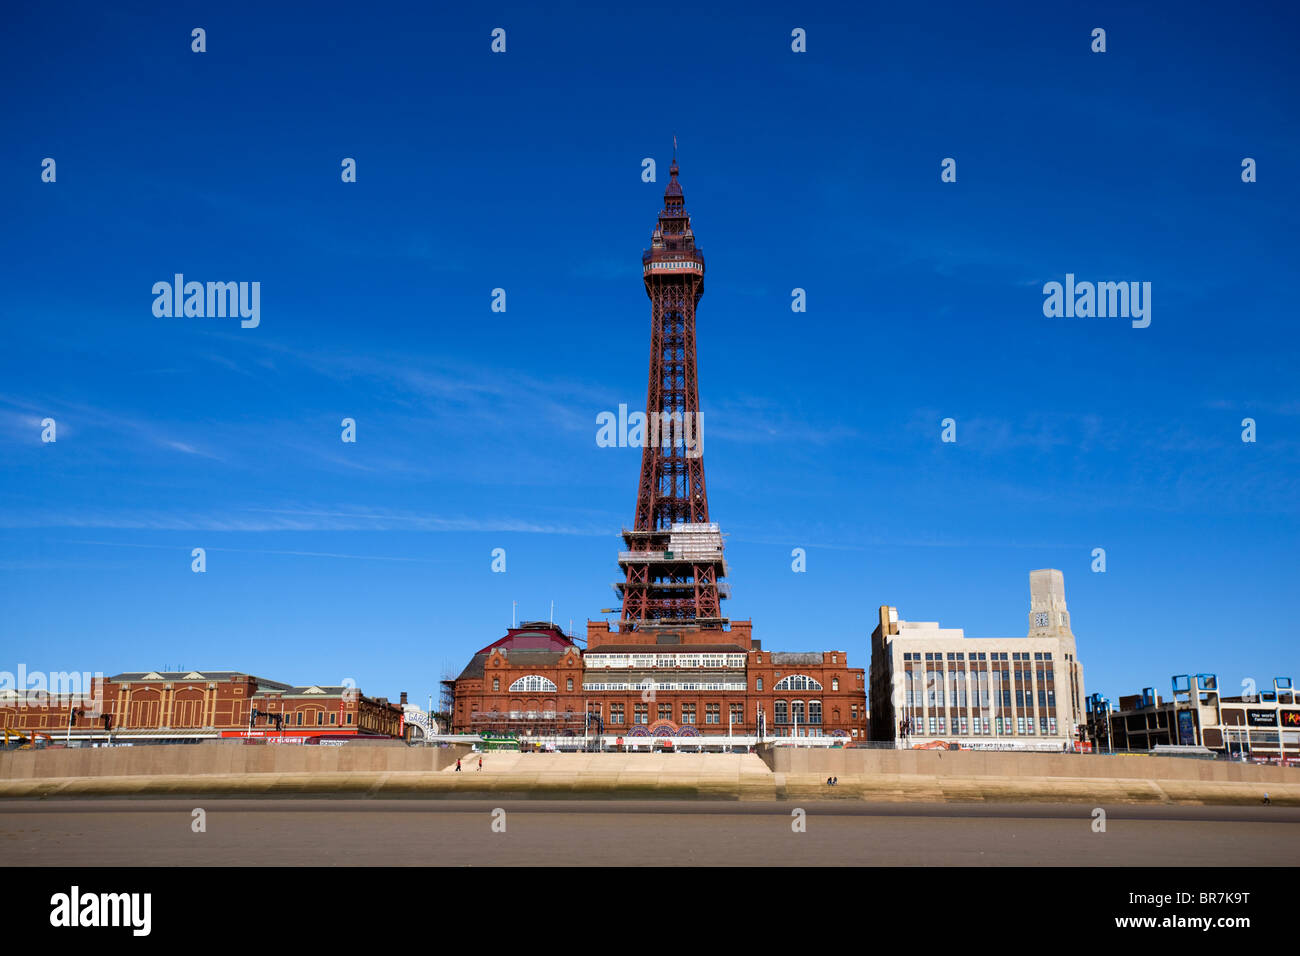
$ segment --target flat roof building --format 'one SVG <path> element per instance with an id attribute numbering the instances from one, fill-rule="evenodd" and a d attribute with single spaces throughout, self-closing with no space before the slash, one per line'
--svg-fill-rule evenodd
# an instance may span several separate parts
<path id="1" fill-rule="evenodd" d="M 1063 750 L 1074 742 L 1086 720 L 1083 675 L 1064 595 L 1063 574 L 1057 569 L 1030 571 L 1031 604 L 1027 637 L 968 638 L 960 628 L 944 628 L 935 622 L 903 622 L 894 607 L 882 606 L 872 638 L 869 705 L 871 738 L 901 747 L 958 746 L 964 749 L 1010 749 Z"/>
<path id="2" fill-rule="evenodd" d="M 299 742 L 315 737 L 399 737 L 402 733 L 403 709 L 384 698 L 368 698 L 355 687 L 335 685 L 291 685 L 238 671 L 218 670 L 126 672 L 110 677 L 92 677 L 74 693 L 45 693 L 15 688 L 0 690 L 0 729 L 25 740 L 108 742 L 189 742 L 228 737 L 258 738 Z"/>
<path id="3" fill-rule="evenodd" d="M 1199 747 L 1225 756 L 1294 762 L 1300 759 L 1300 704 L 1290 678 L 1274 678 L 1271 690 L 1231 697 L 1220 697 L 1216 674 L 1173 676 L 1171 698 L 1163 698 L 1150 686 L 1140 694 L 1119 697 L 1118 709 L 1112 709 L 1109 701 L 1097 694 L 1087 700 L 1091 735 L 1101 749 L 1120 751 L 1143 751 Z"/>

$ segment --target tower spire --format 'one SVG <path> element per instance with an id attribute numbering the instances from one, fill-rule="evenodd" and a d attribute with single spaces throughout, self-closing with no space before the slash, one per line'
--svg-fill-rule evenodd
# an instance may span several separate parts
<path id="1" fill-rule="evenodd" d="M 685 211 L 683 190 L 678 179 L 679 169 L 675 155 L 670 167 L 670 180 L 665 189 L 664 200 L 664 207 L 659 216 L 659 230 L 667 234 L 680 234 L 689 229 L 689 217 Z"/>

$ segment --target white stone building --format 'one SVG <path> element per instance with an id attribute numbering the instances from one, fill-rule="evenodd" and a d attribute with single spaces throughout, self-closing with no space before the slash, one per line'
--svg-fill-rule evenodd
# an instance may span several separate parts
<path id="1" fill-rule="evenodd" d="M 938 623 L 901 621 L 895 607 L 881 606 L 878 626 L 873 633 L 870 678 L 871 739 L 906 747 L 957 745 L 964 749 L 1019 749 L 1060 751 L 1074 745 L 1080 725 L 1086 724 L 1083 675 L 1064 595 L 1063 574 L 1047 568 L 1030 572 L 1031 603 L 1026 637 L 998 638 L 968 638 L 960 628 L 942 628 Z"/>

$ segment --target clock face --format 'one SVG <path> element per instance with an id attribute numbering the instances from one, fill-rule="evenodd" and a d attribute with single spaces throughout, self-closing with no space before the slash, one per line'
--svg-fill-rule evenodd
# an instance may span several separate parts
<path id="1" fill-rule="evenodd" d="M 1040 627 L 1044 627 L 1048 626 L 1049 616 L 1047 612 L 1038 612 L 1035 616 L 1035 624 Z"/>

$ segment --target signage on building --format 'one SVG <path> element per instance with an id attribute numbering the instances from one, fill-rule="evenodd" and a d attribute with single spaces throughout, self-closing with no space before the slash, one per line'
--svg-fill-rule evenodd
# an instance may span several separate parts
<path id="1" fill-rule="evenodd" d="M 911 749 L 938 749 L 984 751 L 1033 751 L 1062 753 L 1063 744 L 1054 742 L 1032 741 L 1015 741 L 1001 739 L 994 741 L 975 741 L 965 740 L 958 742 L 931 741 L 926 744 L 914 744 Z"/>
<path id="2" fill-rule="evenodd" d="M 220 736 L 224 738 L 241 738 L 264 739 L 268 741 L 279 741 L 302 742 L 309 738 L 313 738 L 325 735 L 338 736 L 357 736 L 354 728 L 349 727 L 344 729 L 330 728 L 295 730 L 291 732 L 254 730 L 222 730 Z"/>
<path id="3" fill-rule="evenodd" d="M 1246 713 L 1247 717 L 1247 721 L 1251 726 L 1270 727 L 1274 727 L 1278 725 L 1278 716 L 1276 710 L 1247 709 Z"/>
<path id="4" fill-rule="evenodd" d="M 1282 727 L 1300 728 L 1300 710 L 1280 710 Z"/>
<path id="5" fill-rule="evenodd" d="M 1178 718 L 1179 744 L 1186 746 L 1191 746 L 1195 745 L 1195 732 L 1193 714 L 1190 710 L 1179 710 Z"/>

